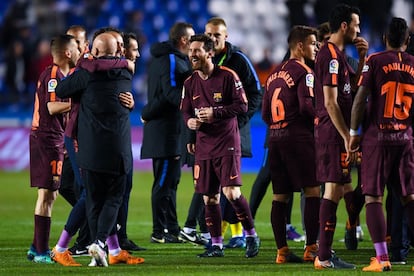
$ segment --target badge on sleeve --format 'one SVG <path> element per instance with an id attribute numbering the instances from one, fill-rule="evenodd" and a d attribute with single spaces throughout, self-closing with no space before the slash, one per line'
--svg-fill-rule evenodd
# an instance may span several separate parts
<path id="1" fill-rule="evenodd" d="M 242 82 L 240 80 L 236 80 L 235 83 L 236 90 L 238 90 L 242 88 L 243 88 Z"/>
<path id="2" fill-rule="evenodd" d="M 362 68 L 362 72 L 368 72 L 369 70 L 369 65 L 364 65 L 363 70 Z"/>
<path id="3" fill-rule="evenodd" d="M 314 86 L 314 78 L 313 74 L 310 74 L 310 73 L 306 75 L 306 86 L 309 87 L 313 88 Z"/>
<path id="4" fill-rule="evenodd" d="M 337 60 L 335 59 L 334 59 L 330 61 L 329 66 L 329 73 L 334 74 L 338 74 L 339 70 L 339 64 Z"/>
<path id="5" fill-rule="evenodd" d="M 50 79 L 48 83 L 48 92 L 55 92 L 55 90 L 57 86 L 57 80 L 55 79 Z"/>

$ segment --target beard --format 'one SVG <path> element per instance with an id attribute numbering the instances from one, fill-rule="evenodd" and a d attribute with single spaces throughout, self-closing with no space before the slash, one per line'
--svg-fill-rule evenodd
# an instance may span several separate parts
<path id="1" fill-rule="evenodd" d="M 206 62 L 205 58 L 200 58 L 196 63 L 192 62 L 191 65 L 192 63 L 192 69 L 195 70 L 200 70 L 202 71 L 206 66 Z"/>
<path id="2" fill-rule="evenodd" d="M 349 31 L 348 31 L 345 36 L 344 39 L 345 44 L 353 44 L 353 42 L 356 37 L 356 35 L 354 35 Z"/>

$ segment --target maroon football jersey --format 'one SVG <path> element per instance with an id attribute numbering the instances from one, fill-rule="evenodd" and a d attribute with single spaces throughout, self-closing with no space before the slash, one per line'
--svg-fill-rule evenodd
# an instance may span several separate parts
<path id="1" fill-rule="evenodd" d="M 188 119 L 196 117 L 195 110 L 204 107 L 213 107 L 214 119 L 212 123 L 203 123 L 197 132 L 195 158 L 198 160 L 205 160 L 230 155 L 241 155 L 239 130 L 236 115 L 247 111 L 247 99 L 241 83 L 236 73 L 227 67 L 221 66 L 215 68 L 210 77 L 204 80 L 199 75 L 197 70 L 185 81 L 183 90 L 182 109 L 185 125 L 187 125 Z"/>
<path id="2" fill-rule="evenodd" d="M 412 124 L 414 85 L 414 57 L 404 52 L 390 51 L 385 51 L 372 55 L 368 58 L 359 84 L 369 89 L 370 93 L 368 99 L 365 122 L 364 120 L 363 138 L 362 143 L 367 144 L 403 144 L 412 140 Z"/>
<path id="3" fill-rule="evenodd" d="M 58 65 L 54 65 L 49 67 L 42 72 L 39 78 L 35 95 L 35 99 L 33 116 L 32 123 L 32 130 L 35 131 L 47 132 L 57 134 L 61 137 L 63 142 L 64 124 L 64 115 L 62 114 L 50 115 L 47 107 L 47 103 L 56 101 L 60 102 L 62 100 L 56 96 L 55 91 L 57 84 L 64 76 L 59 69 Z"/>
<path id="4" fill-rule="evenodd" d="M 266 82 L 265 91 L 262 104 L 262 117 L 270 129 L 269 141 L 298 140 L 306 140 L 313 139 L 313 127 L 315 114 L 313 104 L 315 79 L 314 74 L 308 66 L 296 59 L 291 59 L 275 67 L 277 68 L 270 74 Z"/>
<path id="5" fill-rule="evenodd" d="M 337 87 L 338 92 L 337 99 L 338 104 L 345 122 L 348 127 L 350 126 L 350 122 L 352 103 L 352 99 L 350 79 L 350 74 L 354 74 L 353 70 L 347 62 L 345 54 L 339 50 L 335 44 L 328 42 L 320 49 L 317 55 L 315 63 L 315 72 L 317 80 L 321 83 L 321 86 L 328 86 Z M 323 89 L 315 90 L 316 106 L 316 112 L 315 139 L 320 143 L 343 143 L 343 140 L 339 133 L 336 129 L 331 120 L 325 107 Z"/>

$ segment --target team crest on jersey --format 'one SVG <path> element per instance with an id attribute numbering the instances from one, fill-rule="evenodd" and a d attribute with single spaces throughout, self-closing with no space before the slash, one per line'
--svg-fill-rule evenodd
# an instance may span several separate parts
<path id="1" fill-rule="evenodd" d="M 48 92 L 55 92 L 55 90 L 57 86 L 57 80 L 55 79 L 50 79 L 48 83 Z"/>
<path id="2" fill-rule="evenodd" d="M 329 73 L 334 74 L 338 74 L 339 70 L 339 64 L 337 60 L 335 59 L 334 59 L 330 61 L 329 66 Z"/>
<path id="3" fill-rule="evenodd" d="M 213 94 L 213 98 L 215 102 L 222 102 L 222 93 L 220 92 L 214 92 Z"/>
<path id="4" fill-rule="evenodd" d="M 313 74 L 307 74 L 305 80 L 306 78 L 306 86 L 309 87 L 313 88 L 314 86 L 314 78 Z"/>
<path id="5" fill-rule="evenodd" d="M 240 80 L 236 80 L 235 83 L 236 90 L 238 90 L 242 88 L 243 86 L 241 81 Z"/>
<path id="6" fill-rule="evenodd" d="M 369 70 L 369 65 L 364 65 L 363 70 L 362 68 L 362 72 L 368 72 Z"/>

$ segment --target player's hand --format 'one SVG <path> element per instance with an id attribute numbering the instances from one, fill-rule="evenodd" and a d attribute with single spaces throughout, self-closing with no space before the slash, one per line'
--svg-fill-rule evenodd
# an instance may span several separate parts
<path id="1" fill-rule="evenodd" d="M 133 96 L 131 92 L 121 92 L 119 95 L 119 99 L 122 105 L 125 107 L 129 109 L 132 109 L 134 106 L 134 100 Z"/>
<path id="2" fill-rule="evenodd" d="M 354 44 L 356 48 L 360 59 L 363 58 L 365 58 L 367 54 L 369 46 L 368 42 L 362 37 L 356 37 L 358 38 L 354 39 L 353 44 Z"/>
<path id="3" fill-rule="evenodd" d="M 204 108 L 200 108 L 198 112 L 198 117 L 202 122 L 211 123 L 213 120 L 213 108 L 211 107 L 202 107 Z"/>
<path id="4" fill-rule="evenodd" d="M 359 157 L 359 153 L 358 152 L 360 148 L 360 136 L 359 135 L 355 136 L 350 136 L 347 149 L 347 160 L 349 155 L 349 161 L 352 163 L 356 163 Z"/>
<path id="5" fill-rule="evenodd" d="M 134 75 L 135 69 L 135 62 L 131 60 L 127 59 L 126 60 L 128 64 L 128 65 L 127 69 L 133 73 Z"/>
<path id="6" fill-rule="evenodd" d="M 196 118 L 191 118 L 187 121 L 187 125 L 189 129 L 194 130 L 198 130 L 200 127 L 202 123 L 202 121 Z"/>
<path id="7" fill-rule="evenodd" d="M 195 153 L 195 145 L 193 142 L 192 144 L 188 144 L 186 145 L 188 153 L 194 155 Z"/>

